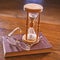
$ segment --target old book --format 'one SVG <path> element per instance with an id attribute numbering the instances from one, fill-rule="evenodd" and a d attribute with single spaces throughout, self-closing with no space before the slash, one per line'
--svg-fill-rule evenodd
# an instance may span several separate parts
<path id="1" fill-rule="evenodd" d="M 39 34 L 40 38 L 40 39 L 39 43 L 36 44 L 32 46 L 31 47 L 29 51 L 24 50 L 23 47 L 24 49 L 25 47 L 22 42 L 22 35 L 14 35 L 10 37 L 18 40 L 20 40 L 20 42 L 23 48 L 20 47 L 17 45 L 18 46 L 14 46 L 8 43 L 7 38 L 9 36 L 3 36 L 3 45 L 4 55 L 5 57 L 18 56 L 23 55 L 36 54 L 44 53 L 48 53 L 53 51 L 52 46 L 45 36 L 41 33 Z"/>

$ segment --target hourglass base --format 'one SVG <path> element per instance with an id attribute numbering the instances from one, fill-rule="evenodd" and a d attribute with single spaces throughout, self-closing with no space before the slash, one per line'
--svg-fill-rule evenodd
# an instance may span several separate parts
<path id="1" fill-rule="evenodd" d="M 26 41 L 26 35 L 23 35 L 22 39 L 24 43 L 25 42 L 27 44 L 32 46 L 32 45 L 36 44 L 40 41 L 38 36 L 38 39 L 32 39 L 34 40 L 30 39 L 27 39 Z"/>

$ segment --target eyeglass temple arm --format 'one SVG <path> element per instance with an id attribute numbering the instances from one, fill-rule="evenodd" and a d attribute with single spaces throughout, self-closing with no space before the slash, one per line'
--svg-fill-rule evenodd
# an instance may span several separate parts
<path id="1" fill-rule="evenodd" d="M 20 27 L 16 27 L 15 29 L 8 34 L 8 36 L 11 36 L 16 30 L 20 30 L 21 33 L 21 31 Z"/>

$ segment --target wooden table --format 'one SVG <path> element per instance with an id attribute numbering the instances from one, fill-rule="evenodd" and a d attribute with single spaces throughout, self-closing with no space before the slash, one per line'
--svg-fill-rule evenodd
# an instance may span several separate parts
<path id="1" fill-rule="evenodd" d="M 37 54 L 44 53 L 48 53 L 53 51 L 52 46 L 47 39 L 41 32 L 39 35 L 40 36 L 42 36 L 40 39 L 39 43 L 36 44 L 31 47 L 31 50 L 27 51 L 23 50 L 24 49 L 19 48 L 19 50 L 15 47 L 13 46 L 12 48 L 10 45 L 7 41 L 7 36 L 4 36 L 3 40 L 3 44 L 4 56 L 6 59 L 6 60 L 13 59 L 11 58 L 16 57 L 20 56 L 18 57 L 25 55 Z M 21 37 L 23 36 L 21 35 L 22 36 L 18 35 L 15 35 L 10 37 L 18 39 L 20 39 L 20 41 L 22 41 Z M 16 59 L 14 59 L 14 60 L 15 60 Z"/>

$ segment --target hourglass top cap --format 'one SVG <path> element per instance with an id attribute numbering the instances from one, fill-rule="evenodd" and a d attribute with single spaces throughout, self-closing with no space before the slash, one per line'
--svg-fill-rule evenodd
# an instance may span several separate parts
<path id="1" fill-rule="evenodd" d="M 24 10 L 30 12 L 42 12 L 43 10 L 43 6 L 39 4 L 31 3 L 27 4 L 24 5 Z"/>

